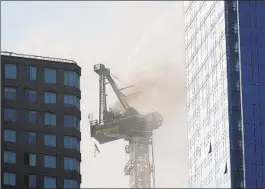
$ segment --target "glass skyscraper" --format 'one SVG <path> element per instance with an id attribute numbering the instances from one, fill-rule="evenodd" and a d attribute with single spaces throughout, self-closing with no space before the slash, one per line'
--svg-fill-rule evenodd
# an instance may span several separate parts
<path id="1" fill-rule="evenodd" d="M 227 1 L 184 1 L 185 9 L 186 71 L 187 81 L 188 130 L 189 144 L 189 185 L 196 188 L 203 187 L 229 188 L 233 187 L 250 188 L 265 188 L 265 182 L 265 1 Z"/>

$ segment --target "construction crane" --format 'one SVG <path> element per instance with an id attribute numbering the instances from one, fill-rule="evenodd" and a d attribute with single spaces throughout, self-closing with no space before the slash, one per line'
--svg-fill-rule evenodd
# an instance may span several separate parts
<path id="1" fill-rule="evenodd" d="M 116 140 L 123 139 L 129 142 L 129 145 L 126 145 L 125 150 L 127 154 L 129 154 L 130 159 L 124 168 L 124 174 L 130 176 L 130 188 L 155 188 L 155 172 L 152 134 L 154 130 L 159 128 L 163 122 L 162 116 L 157 112 L 153 112 L 148 114 L 142 115 L 134 108 L 128 105 L 126 101 L 126 96 L 121 91 L 113 79 L 109 69 L 102 64 L 94 65 L 94 70 L 99 76 L 99 118 L 95 120 L 90 120 L 90 130 L 91 136 L 101 144 L 111 142 Z M 123 108 L 124 112 L 115 115 L 111 109 L 107 110 L 106 89 L 106 84 L 110 84 Z"/>

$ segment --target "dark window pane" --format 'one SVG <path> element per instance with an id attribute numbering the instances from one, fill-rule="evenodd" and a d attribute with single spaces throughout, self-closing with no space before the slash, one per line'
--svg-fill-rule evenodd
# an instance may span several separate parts
<path id="1" fill-rule="evenodd" d="M 64 96 L 64 104 L 65 106 L 74 107 L 80 108 L 80 99 L 74 95 L 66 94 Z"/>
<path id="2" fill-rule="evenodd" d="M 47 125 L 56 126 L 56 114 L 47 112 L 45 112 L 44 117 L 44 124 Z"/>
<path id="3" fill-rule="evenodd" d="M 50 92 L 45 92 L 44 95 L 44 102 L 47 104 L 55 104 L 56 102 L 56 93 Z"/>
<path id="4" fill-rule="evenodd" d="M 12 173 L 10 173 L 4 172 L 4 177 L 3 175 L 4 179 L 4 185 L 8 185 L 15 186 L 16 184 L 16 174 Z"/>
<path id="5" fill-rule="evenodd" d="M 5 129 L 4 132 L 4 141 L 6 142 L 10 142 L 15 143 L 16 141 L 16 131 L 14 130 Z"/>
<path id="6" fill-rule="evenodd" d="M 36 175 L 29 175 L 29 188 L 36 188 Z"/>
<path id="7" fill-rule="evenodd" d="M 64 127 L 68 127 L 77 128 L 75 129 L 80 130 L 80 121 L 76 116 L 70 115 L 64 115 Z"/>
<path id="8" fill-rule="evenodd" d="M 71 179 L 64 179 L 64 188 L 67 189 L 80 188 L 80 184 L 77 180 Z"/>
<path id="9" fill-rule="evenodd" d="M 34 132 L 25 132 L 24 135 L 24 142 L 27 144 L 36 144 L 36 133 Z"/>
<path id="10" fill-rule="evenodd" d="M 25 66 L 25 72 L 24 76 L 25 74 L 25 79 L 28 81 L 36 81 L 37 79 L 37 67 L 33 66 Z"/>
<path id="11" fill-rule="evenodd" d="M 47 68 L 45 70 L 45 83 L 54 84 L 56 84 L 57 80 L 57 74 L 55 69 L 51 69 Z"/>
<path id="12" fill-rule="evenodd" d="M 14 152 L 8 151 L 4 151 L 4 163 L 15 164 L 16 162 L 16 153 Z"/>
<path id="13" fill-rule="evenodd" d="M 10 79 L 16 79 L 17 77 L 17 66 L 14 64 L 5 64 L 5 78 Z"/>
<path id="14" fill-rule="evenodd" d="M 80 87 L 80 77 L 76 72 L 70 71 L 64 71 L 64 83 L 66 86 L 75 87 L 79 89 Z"/>
<path id="15" fill-rule="evenodd" d="M 44 167 L 47 168 L 56 168 L 56 156 L 46 155 L 44 157 Z"/>
<path id="16" fill-rule="evenodd" d="M 35 90 L 25 90 L 25 100 L 28 102 L 35 103 L 37 99 L 37 91 Z"/>
<path id="17" fill-rule="evenodd" d="M 27 187 L 32 188 L 36 188 L 36 175 L 25 175 L 24 178 L 24 183 Z"/>
<path id="18" fill-rule="evenodd" d="M 36 124 L 36 120 L 37 120 L 36 116 L 36 112 L 34 111 L 25 111 L 26 116 L 25 114 L 26 122 L 32 124 Z"/>
<path id="19" fill-rule="evenodd" d="M 51 177 L 45 176 L 44 179 L 44 188 L 46 189 L 51 188 L 52 189 L 56 188 L 56 177 Z"/>
<path id="20" fill-rule="evenodd" d="M 15 109 L 5 108 L 4 109 L 4 120 L 7 121 L 15 122 L 17 118 L 17 113 Z"/>
<path id="21" fill-rule="evenodd" d="M 16 88 L 6 87 L 4 89 L 4 99 L 7 100 L 16 100 L 16 92 L 17 94 Z"/>
<path id="22" fill-rule="evenodd" d="M 69 149 L 73 149 L 79 151 L 80 151 L 80 140 L 79 140 L 75 137 L 68 136 L 64 136 L 64 148 Z"/>
<path id="23" fill-rule="evenodd" d="M 65 157 L 64 160 L 64 169 L 67 170 L 79 172 L 80 170 L 80 165 L 79 160 L 78 162 L 75 158 Z"/>
<path id="24" fill-rule="evenodd" d="M 30 153 L 24 153 L 24 165 L 32 166 L 36 166 L 36 154 Z"/>
<path id="25" fill-rule="evenodd" d="M 44 145 L 52 147 L 56 147 L 56 135 L 49 134 L 45 134 L 44 137 Z"/>

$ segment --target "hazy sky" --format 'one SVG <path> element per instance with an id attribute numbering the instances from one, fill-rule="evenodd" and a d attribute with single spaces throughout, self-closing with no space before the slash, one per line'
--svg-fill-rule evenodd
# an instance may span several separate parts
<path id="1" fill-rule="evenodd" d="M 24 2 L 1 2 L 1 50 L 39 55 L 73 59 L 82 67 L 82 76 L 81 80 L 82 98 L 81 102 L 82 118 L 81 124 L 82 140 L 81 146 L 82 158 L 81 170 L 82 176 L 82 187 L 129 187 L 128 176 L 123 176 L 123 169 L 128 159 L 124 151 L 125 142 L 121 141 L 99 146 L 101 153 L 94 158 L 93 140 L 89 136 L 89 126 L 87 118 L 88 113 L 97 113 L 98 105 L 98 77 L 93 71 L 93 65 L 97 63 L 105 63 L 115 75 L 129 84 L 148 84 L 150 89 L 146 96 L 136 102 L 137 108 L 146 112 L 152 109 L 160 111 L 164 117 L 165 123 L 161 129 L 155 133 L 155 141 L 156 183 L 158 187 L 187 187 L 188 171 L 188 155 L 184 107 L 185 100 L 184 85 L 184 22 L 182 2 L 139 2 L 108 2 L 104 1 L 98 2 Z M 151 89 L 150 84 L 147 80 L 158 81 L 156 87 Z"/>

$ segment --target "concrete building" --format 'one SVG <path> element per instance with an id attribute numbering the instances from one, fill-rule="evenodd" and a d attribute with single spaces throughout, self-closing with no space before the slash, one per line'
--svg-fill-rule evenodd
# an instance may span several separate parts
<path id="1" fill-rule="evenodd" d="M 81 114 L 80 109 L 80 100 L 81 96 L 80 87 L 80 82 L 81 68 L 74 61 L 44 57 L 1 52 L 1 74 L 2 78 L 1 89 L 1 111 L 2 155 L 2 189 L 7 189 L 17 188 L 21 189 L 32 188 L 80 188 L 81 179 L 80 170 L 80 163 L 81 159 L 80 148 L 80 142 L 81 138 L 80 127 Z"/>
<path id="2" fill-rule="evenodd" d="M 265 1 L 189 1 L 185 2 L 186 59 L 188 122 L 189 144 L 189 181 L 190 187 L 232 188 L 236 187 L 247 188 L 265 188 L 265 182 L 265 18 Z"/>

